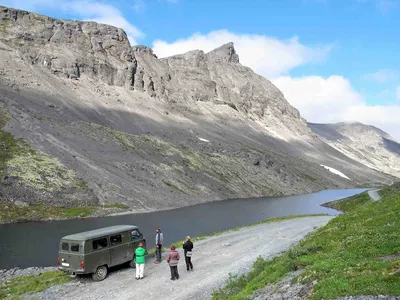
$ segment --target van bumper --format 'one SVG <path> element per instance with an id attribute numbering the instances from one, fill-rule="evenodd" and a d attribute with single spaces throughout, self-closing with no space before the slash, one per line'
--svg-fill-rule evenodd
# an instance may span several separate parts
<path id="1" fill-rule="evenodd" d="M 61 266 L 59 266 L 58 269 L 67 273 L 68 273 L 73 276 L 85 274 L 88 274 L 88 272 L 84 270 L 80 269 L 81 270 L 73 270 L 65 268 Z"/>

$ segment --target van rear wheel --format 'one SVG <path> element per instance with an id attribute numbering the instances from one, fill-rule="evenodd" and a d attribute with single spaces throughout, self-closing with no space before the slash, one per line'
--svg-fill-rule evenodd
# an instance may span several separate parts
<path id="1" fill-rule="evenodd" d="M 92 276 L 93 280 L 97 281 L 101 281 L 103 280 L 107 277 L 108 271 L 107 267 L 105 266 L 101 266 L 97 268 L 96 272 L 92 274 Z"/>
<path id="2" fill-rule="evenodd" d="M 132 268 L 136 268 L 136 262 L 135 255 L 132 260 L 129 262 L 129 266 Z"/>

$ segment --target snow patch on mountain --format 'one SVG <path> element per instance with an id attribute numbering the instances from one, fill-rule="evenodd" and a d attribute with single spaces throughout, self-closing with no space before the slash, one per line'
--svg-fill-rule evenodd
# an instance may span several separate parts
<path id="1" fill-rule="evenodd" d="M 346 179 L 351 180 L 350 178 L 338 170 L 334 168 L 327 166 L 321 164 L 321 166 L 333 173 L 338 175 Z"/>

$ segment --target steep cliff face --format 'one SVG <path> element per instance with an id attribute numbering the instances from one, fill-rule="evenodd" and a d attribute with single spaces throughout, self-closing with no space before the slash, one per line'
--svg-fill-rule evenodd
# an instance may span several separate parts
<path id="1" fill-rule="evenodd" d="M 239 58 L 231 42 L 206 54 L 198 50 L 160 60 L 153 54 L 152 50 L 144 46 L 136 46 L 131 48 L 126 35 L 121 29 L 97 23 L 59 20 L 27 12 L 1 7 L 0 12 L 2 23 L 1 41 L 8 47 L 15 50 L 20 58 L 29 65 L 37 65 L 56 75 L 72 79 L 81 78 L 88 78 L 114 86 L 124 86 L 128 89 L 134 89 L 165 101 L 187 105 L 195 101 L 210 101 L 231 106 L 270 127 L 273 134 L 287 138 L 290 132 L 298 131 L 303 137 L 309 135 L 305 121 L 301 119 L 298 111 L 288 104 L 282 93 L 269 81 L 255 73 L 250 69 L 239 64 Z"/>
<path id="2" fill-rule="evenodd" d="M 380 170 L 400 178 L 400 144 L 395 141 L 389 134 L 373 126 L 365 125 L 361 123 L 348 123 L 326 124 L 316 124 L 310 123 L 309 126 L 325 141 L 333 147 L 350 157 L 373 169 Z"/>
<path id="3" fill-rule="evenodd" d="M 268 80 L 256 74 L 249 68 L 241 65 L 232 43 L 228 43 L 208 53 L 198 50 L 191 51 L 186 53 L 159 60 L 152 54 L 151 50 L 145 51 L 135 51 L 135 57 L 142 76 L 138 79 L 135 75 L 136 88 L 146 91 L 150 96 L 158 97 L 163 100 L 172 104 L 192 106 L 194 102 L 210 102 L 216 105 L 225 105 L 245 115 L 268 130 L 270 134 L 281 139 L 288 140 L 292 138 L 313 139 L 313 134 L 308 128 L 305 120 L 301 118 L 298 110 L 290 105 L 279 90 Z"/>
<path id="4" fill-rule="evenodd" d="M 69 170 L 87 183 L 88 189 L 100 203 L 123 202 L 135 211 L 167 208 L 220 199 L 255 196 L 306 193 L 327 188 L 336 188 L 392 181 L 392 176 L 368 168 L 325 143 L 308 127 L 306 122 L 272 83 L 241 64 L 232 42 L 207 53 L 197 50 L 159 60 L 150 48 L 143 46 L 130 46 L 125 33 L 114 27 L 95 23 L 59 20 L 0 6 L 0 100 L 5 103 L 0 112 L 9 116 L 3 124 L 3 132 L 24 140 L 41 154 L 57 159 L 62 174 Z M 18 180 L 40 192 L 43 188 L 33 178 L 17 175 Z M 346 174 L 351 180 L 340 177 L 323 168 L 321 164 L 335 168 Z M 10 157 L 1 157 L 5 177 L 10 169 Z M 5 201 L 14 201 L 16 196 L 2 193 Z M 33 202 L 45 201 L 39 197 L 34 197 Z M 59 201 L 67 197 L 60 194 Z M 39 169 L 43 165 L 33 164 Z"/>
<path id="5" fill-rule="evenodd" d="M 57 75 L 64 76 L 68 78 L 77 78 L 85 76 L 113 85 L 121 86 L 125 85 L 129 87 L 132 83 L 132 76 L 135 66 L 135 61 L 125 32 L 121 29 L 92 22 L 64 21 L 28 12 L 1 7 L 0 12 L 2 27 L 1 33 L 2 41 L 5 45 L 17 51 L 19 56 L 28 64 L 37 64 Z"/>

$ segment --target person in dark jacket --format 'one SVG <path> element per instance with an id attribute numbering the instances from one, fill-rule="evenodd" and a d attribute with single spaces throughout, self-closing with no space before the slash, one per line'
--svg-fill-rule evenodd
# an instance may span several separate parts
<path id="1" fill-rule="evenodd" d="M 193 244 L 190 239 L 190 236 L 188 236 L 187 235 L 186 240 L 183 244 L 183 246 L 185 258 L 186 265 L 187 271 L 189 271 L 189 267 L 192 272 L 193 270 L 193 265 L 191 261 L 191 257 L 193 246 Z"/>
<path id="2" fill-rule="evenodd" d="M 166 258 L 168 265 L 169 263 L 171 274 L 171 280 L 179 279 L 178 268 L 178 262 L 180 258 L 179 252 L 177 251 L 175 245 L 170 246 L 170 250 Z"/>
<path id="3" fill-rule="evenodd" d="M 156 236 L 155 240 L 156 246 L 156 258 L 155 263 L 159 263 L 161 262 L 162 254 L 163 235 L 163 234 L 158 226 L 157 228 L 156 226 Z"/>

